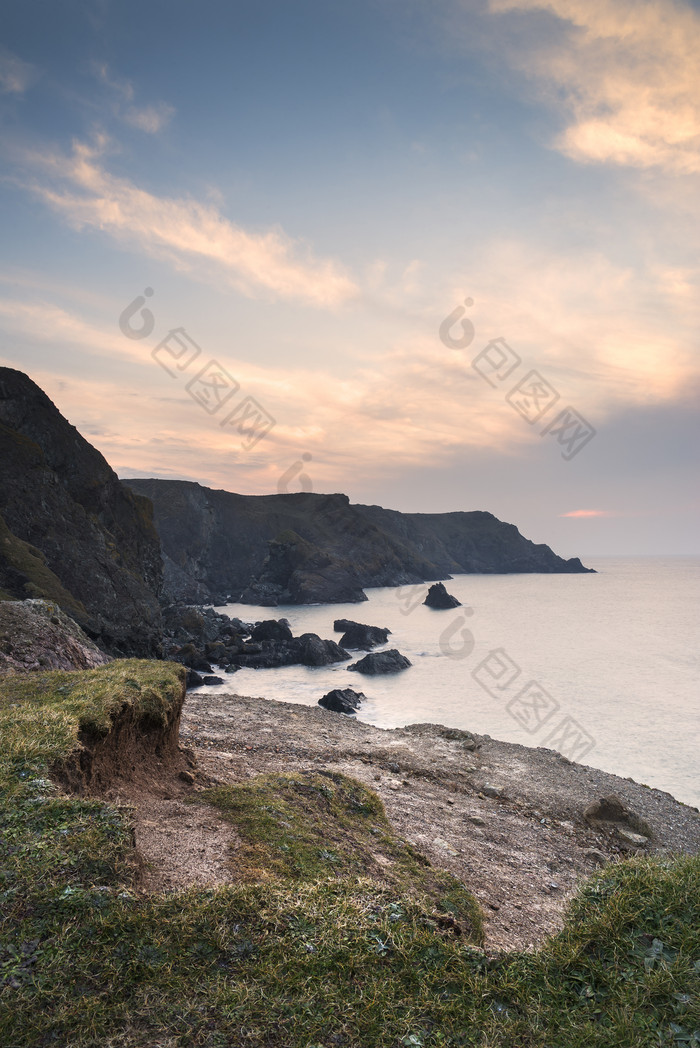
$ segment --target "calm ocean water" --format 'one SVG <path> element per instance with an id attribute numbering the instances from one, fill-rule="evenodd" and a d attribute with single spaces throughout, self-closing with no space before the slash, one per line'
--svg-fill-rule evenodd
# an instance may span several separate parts
<path id="1" fill-rule="evenodd" d="M 689 804 L 700 806 L 699 742 L 700 657 L 697 626 L 700 601 L 700 557 L 586 558 L 585 563 L 599 571 L 594 575 L 460 575 L 445 584 L 465 607 L 438 612 L 421 605 L 428 586 L 369 589 L 366 603 L 269 609 L 233 604 L 218 609 L 249 622 L 269 617 L 287 617 L 296 636 L 307 631 L 338 640 L 333 620 L 342 617 L 392 629 L 388 647 L 397 647 L 414 665 L 396 676 L 370 677 L 347 672 L 346 663 L 323 668 L 289 667 L 272 670 L 242 670 L 226 680 L 226 688 L 244 694 L 312 705 L 332 687 L 353 687 L 367 695 L 358 719 L 386 728 L 420 722 L 440 723 L 531 746 L 547 745 L 579 761 L 663 789 Z"/>

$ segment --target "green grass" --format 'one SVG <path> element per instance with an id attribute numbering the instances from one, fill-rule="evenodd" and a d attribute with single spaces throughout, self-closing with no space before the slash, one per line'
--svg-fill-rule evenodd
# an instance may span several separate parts
<path id="1" fill-rule="evenodd" d="M 423 855 L 393 832 L 378 795 L 361 783 L 337 772 L 303 772 L 258 776 L 249 783 L 206 790 L 199 798 L 219 808 L 234 826 L 244 845 L 236 850 L 236 879 L 247 882 L 281 880 L 301 882 L 372 876 L 402 896 L 416 895 L 443 924 L 476 944 L 483 944 L 483 920 L 481 910 L 470 892 L 454 876 L 433 866 Z"/>
<path id="2" fill-rule="evenodd" d="M 700 863 L 697 857 L 635 858 L 603 869 L 584 886 L 570 911 L 565 929 L 534 953 L 488 959 L 472 941 L 479 929 L 461 935 L 440 909 L 441 897 L 450 913 L 450 885 L 393 834 L 376 795 L 347 777 L 294 771 L 208 792 L 206 798 L 230 819 L 244 844 L 239 858 L 241 882 L 223 888 L 146 896 L 136 892 L 129 814 L 99 801 L 64 797 L 52 786 L 47 769 L 73 751 L 80 730 L 106 732 L 112 717 L 127 702 L 149 724 L 167 722 L 179 693 L 181 668 L 169 664 L 128 661 L 77 674 L 47 674 L 4 681 L 0 703 L 0 1044 L 5 1048 L 60 1046 L 83 1048 L 212 1048 L 243 1045 L 270 1048 L 445 1046 L 596 1048 L 693 1045 L 699 1043 L 698 984 L 700 977 Z"/>

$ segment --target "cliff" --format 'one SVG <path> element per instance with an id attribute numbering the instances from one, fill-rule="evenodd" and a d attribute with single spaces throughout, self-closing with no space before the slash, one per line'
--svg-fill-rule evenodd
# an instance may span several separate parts
<path id="1" fill-rule="evenodd" d="M 486 512 L 403 513 L 374 506 L 351 505 L 346 495 L 305 493 L 258 496 L 247 496 L 206 488 L 191 482 L 146 479 L 125 481 L 134 491 L 151 499 L 164 554 L 164 593 L 170 600 L 225 602 L 228 598 L 271 607 L 278 603 L 344 602 L 364 600 L 363 587 L 406 585 L 447 578 L 453 573 L 587 572 L 578 559 L 563 560 L 544 544 L 537 545 L 522 536 L 515 527 Z"/>
<path id="2" fill-rule="evenodd" d="M 153 655 L 159 651 L 161 631 L 158 597 L 162 583 L 160 544 L 153 523 L 150 503 L 124 486 L 99 452 L 71 426 L 41 389 L 22 372 L 0 367 L 0 598 L 46 598 L 56 602 L 103 648 L 113 654 Z"/>

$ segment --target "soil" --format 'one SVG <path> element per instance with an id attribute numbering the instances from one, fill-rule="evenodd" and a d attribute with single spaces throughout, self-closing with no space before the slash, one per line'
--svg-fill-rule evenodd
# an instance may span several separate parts
<path id="1" fill-rule="evenodd" d="M 323 709 L 234 694 L 188 693 L 180 724 L 184 761 L 151 764 L 148 771 L 113 781 L 108 796 L 133 804 L 137 846 L 145 863 L 144 888 L 167 891 L 194 885 L 213 885 L 235 880 L 235 832 L 210 806 L 191 802 L 209 785 L 241 782 L 260 773 L 308 769 L 338 771 L 363 781 L 380 795 L 395 830 L 427 855 L 435 865 L 449 870 L 472 890 L 486 914 L 486 952 L 533 948 L 561 927 L 564 908 L 579 884 L 606 860 L 618 861 L 635 852 L 700 852 L 700 814 L 666 793 L 570 761 L 551 750 L 529 748 L 431 724 L 384 730 Z M 615 821 L 597 822 L 583 814 L 592 803 L 613 795 L 625 806 Z"/>

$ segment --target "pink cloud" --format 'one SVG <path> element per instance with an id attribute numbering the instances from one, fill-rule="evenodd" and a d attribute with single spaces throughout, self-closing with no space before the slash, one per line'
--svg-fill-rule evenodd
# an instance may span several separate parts
<path id="1" fill-rule="evenodd" d="M 559 517 L 570 518 L 584 518 L 607 517 L 617 516 L 617 514 L 612 511 L 599 510 L 595 509 L 582 509 L 560 514 Z"/>

